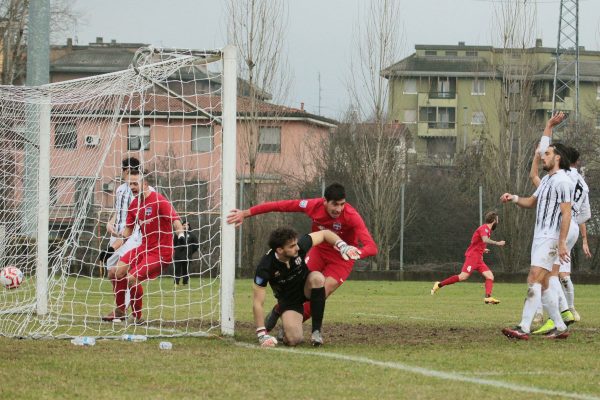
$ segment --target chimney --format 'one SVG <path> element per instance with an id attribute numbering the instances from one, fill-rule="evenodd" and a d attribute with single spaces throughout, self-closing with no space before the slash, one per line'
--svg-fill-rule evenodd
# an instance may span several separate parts
<path id="1" fill-rule="evenodd" d="M 537 38 L 535 42 L 535 46 L 536 48 L 540 48 L 543 47 L 542 44 L 542 40 L 541 38 Z"/>
<path id="2" fill-rule="evenodd" d="M 303 111 L 304 111 L 304 102 L 301 102 L 300 105 L 300 110 Z"/>
<path id="3" fill-rule="evenodd" d="M 96 44 L 102 44 L 103 42 L 103 38 L 101 37 L 96 37 Z"/>
<path id="4" fill-rule="evenodd" d="M 458 44 L 458 46 L 463 46 L 464 47 L 465 46 L 465 42 L 463 41 L 459 41 Z"/>
<path id="5" fill-rule="evenodd" d="M 66 44 L 68 48 L 72 48 L 73 43 L 73 39 L 71 38 L 67 38 L 67 42 Z"/>

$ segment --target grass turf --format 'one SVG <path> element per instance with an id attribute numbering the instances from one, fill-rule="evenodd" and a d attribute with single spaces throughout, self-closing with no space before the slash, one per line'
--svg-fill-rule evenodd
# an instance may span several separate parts
<path id="1" fill-rule="evenodd" d="M 317 350 L 305 344 L 292 351 L 273 351 L 256 348 L 251 309 L 251 281 L 237 281 L 236 292 L 236 317 L 238 322 L 235 341 L 216 337 L 170 339 L 174 350 L 164 351 L 158 348 L 159 339 L 138 343 L 104 340 L 91 347 L 74 346 L 67 340 L 23 340 L 0 338 L 4 364 L 0 371 L 0 398 L 14 399 L 111 398 L 241 398 L 328 398 L 485 399 L 600 398 L 600 339 L 600 317 L 596 311 L 598 286 L 576 285 L 576 304 L 583 320 L 572 326 L 572 335 L 566 341 L 549 341 L 537 337 L 527 342 L 508 340 L 499 331 L 504 326 L 513 325 L 519 320 L 525 289 L 525 284 L 497 284 L 493 294 L 503 302 L 499 305 L 483 305 L 483 284 L 468 282 L 444 288 L 434 296 L 429 295 L 430 282 L 347 282 L 328 300 L 324 326 L 325 346 Z M 558 394 L 528 392 L 526 388 L 550 390 Z M 438 371 L 447 374 L 433 377 Z"/>

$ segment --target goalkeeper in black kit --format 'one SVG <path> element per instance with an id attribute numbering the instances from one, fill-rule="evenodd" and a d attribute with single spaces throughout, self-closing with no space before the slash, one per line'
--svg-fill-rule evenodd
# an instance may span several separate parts
<path id="1" fill-rule="evenodd" d="M 323 230 L 306 234 L 299 238 L 297 232 L 291 228 L 283 227 L 275 230 L 270 234 L 269 243 L 270 250 L 262 257 L 256 269 L 253 288 L 253 312 L 256 325 L 256 331 L 259 342 L 262 347 L 275 347 L 278 342 L 276 338 L 268 335 L 264 325 L 264 302 L 266 295 L 266 287 L 269 283 L 280 306 L 284 332 L 283 341 L 286 345 L 294 346 L 303 342 L 303 303 L 308 300 L 311 304 L 312 316 L 312 327 L 311 342 L 313 346 L 319 346 L 323 344 L 321 329 L 325 306 L 325 277 L 321 272 L 309 270 L 305 262 L 305 256 L 311 247 L 327 242 L 336 248 L 340 253 L 340 257 L 346 260 L 360 258 L 360 251 L 356 247 L 348 245 L 336 234 L 328 230 Z"/>

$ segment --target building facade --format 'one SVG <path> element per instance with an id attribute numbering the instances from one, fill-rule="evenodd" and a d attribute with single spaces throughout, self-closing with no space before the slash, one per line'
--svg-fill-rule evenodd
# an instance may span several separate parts
<path id="1" fill-rule="evenodd" d="M 489 135 L 491 140 L 497 139 L 504 120 L 510 119 L 526 110 L 536 127 L 540 129 L 552 111 L 552 99 L 556 49 L 543 46 L 539 38 L 534 47 L 525 49 L 506 49 L 489 46 L 471 46 L 461 42 L 456 45 L 415 45 L 415 53 L 382 71 L 382 75 L 389 80 L 389 98 L 388 113 L 390 120 L 404 123 L 411 132 L 419 163 L 452 165 L 456 154 L 479 140 L 484 135 Z M 600 51 L 590 51 L 580 48 L 580 66 L 579 115 L 600 131 Z M 564 102 L 557 103 L 556 109 L 571 113 L 575 109 L 574 93 L 563 93 Z M 518 96 L 524 97 L 519 102 L 506 100 Z M 507 110 L 507 118 L 501 115 Z"/>

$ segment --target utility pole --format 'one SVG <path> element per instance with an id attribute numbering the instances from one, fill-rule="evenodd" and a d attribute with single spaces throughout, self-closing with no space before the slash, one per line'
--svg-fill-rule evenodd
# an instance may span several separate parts
<path id="1" fill-rule="evenodd" d="M 578 33 L 579 27 L 579 0 L 561 0 L 560 5 L 560 14 L 558 24 L 558 37 L 555 58 L 555 67 L 553 84 L 552 105 L 552 111 L 553 115 L 557 111 L 570 111 L 567 108 L 567 97 L 573 97 L 573 107 L 572 114 L 569 120 L 575 124 L 575 134 L 578 130 L 579 108 L 579 37 Z"/>

